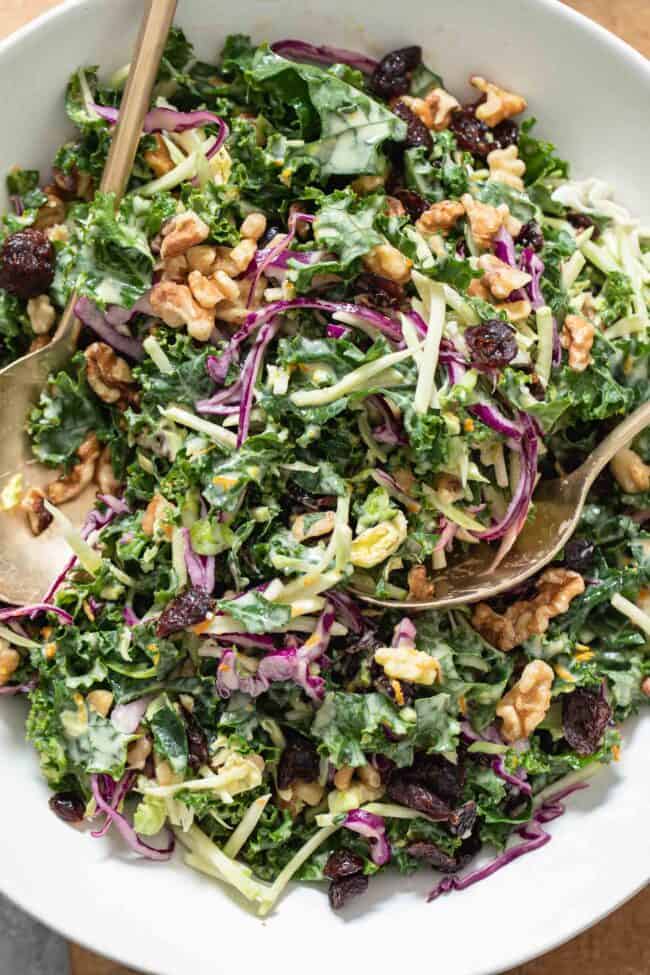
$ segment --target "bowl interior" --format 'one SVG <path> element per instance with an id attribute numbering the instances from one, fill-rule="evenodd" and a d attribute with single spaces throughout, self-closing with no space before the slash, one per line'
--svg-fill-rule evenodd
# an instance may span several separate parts
<path id="1" fill-rule="evenodd" d="M 184 868 L 180 860 L 165 866 L 135 860 L 112 838 L 100 843 L 63 826 L 50 814 L 34 754 L 23 743 L 24 704 L 3 700 L 0 710 L 0 795 L 0 887 L 21 905 L 71 937 L 131 965 L 163 975 L 222 973 L 237 965 L 247 971 L 263 963 L 266 975 L 279 975 L 302 957 L 312 975 L 329 975 L 333 965 L 368 966 L 379 975 L 397 970 L 413 950 L 455 975 L 475 975 L 506 969 L 568 938 L 631 895 L 646 880 L 650 838 L 639 811 L 649 807 L 650 783 L 647 774 L 650 727 L 629 724 L 622 764 L 604 772 L 592 787 L 569 800 L 570 813 L 550 826 L 555 842 L 474 888 L 427 905 L 423 895 L 432 886 L 433 875 L 379 878 L 366 898 L 340 916 L 329 911 L 322 892 L 308 886 L 293 889 L 273 917 L 262 923 L 243 911 L 213 883 Z M 642 217 L 650 218 L 646 189 L 650 127 L 641 125 L 650 92 L 650 69 L 638 55 L 553 0 L 441 1 L 424 6 L 416 0 L 378 0 L 353 14 L 341 0 L 297 5 L 289 0 L 243 0 L 231 7 L 204 0 L 183 0 L 179 17 L 202 58 L 213 58 L 227 32 L 251 32 L 258 40 L 296 37 L 360 49 L 375 55 L 414 41 L 423 44 L 426 60 L 444 76 L 447 87 L 465 97 L 467 75 L 479 72 L 527 96 L 531 113 L 540 118 L 540 133 L 556 142 L 578 175 L 597 175 L 614 184 L 621 199 Z M 54 150 L 70 135 L 63 112 L 63 93 L 69 73 L 80 64 L 100 64 L 109 72 L 128 60 L 142 5 L 131 0 L 82 0 L 70 3 L 0 47 L 0 85 L 3 91 L 0 171 L 16 163 L 48 171 Z"/>

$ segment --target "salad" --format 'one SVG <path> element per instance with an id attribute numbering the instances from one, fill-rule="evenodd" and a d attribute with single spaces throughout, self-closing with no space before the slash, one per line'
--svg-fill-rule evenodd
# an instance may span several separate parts
<path id="1" fill-rule="evenodd" d="M 574 180 L 552 144 L 536 136 L 524 96 L 473 75 L 473 99 L 463 105 L 412 46 L 381 59 L 293 40 L 258 46 L 242 35 L 230 36 L 215 65 L 197 61 L 182 31 L 172 29 L 122 205 L 98 189 L 128 70 L 106 79 L 94 66 L 75 71 L 67 88 L 66 111 L 77 132 L 56 154 L 49 177 L 17 167 L 7 175 L 12 208 L 0 225 L 0 364 L 47 344 L 71 293 L 84 330 L 69 368 L 51 377 L 27 424 L 35 457 L 53 470 L 44 492 L 13 476 L 1 488 L 2 517 L 26 517 L 36 536 L 58 522 L 71 546 L 71 559 L 37 605 L 0 609 L 0 694 L 26 696 L 28 734 L 52 793 L 50 809 L 65 822 L 89 825 L 94 838 L 117 832 L 139 856 L 164 862 L 178 846 L 189 866 L 238 891 L 261 915 L 270 912 L 291 879 L 327 884 L 333 909 L 362 893 L 383 868 L 432 871 L 430 900 L 474 883 L 550 840 L 547 824 L 564 811 L 563 800 L 621 752 L 620 723 L 650 699 L 650 433 L 620 453 L 592 490 L 576 535 L 550 567 L 523 587 L 491 602 L 440 612 L 377 611 L 351 595 L 350 589 L 390 599 L 427 600 L 435 591 L 435 572 L 482 540 L 502 559 L 535 509 L 535 484 L 576 468 L 610 428 L 648 396 L 650 236 L 598 179 Z M 69 523 L 64 506 L 94 482 L 98 497 L 80 532 Z"/>

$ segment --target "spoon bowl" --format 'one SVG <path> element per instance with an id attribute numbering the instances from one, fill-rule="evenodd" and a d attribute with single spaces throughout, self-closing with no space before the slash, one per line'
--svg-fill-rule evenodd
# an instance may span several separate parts
<path id="1" fill-rule="evenodd" d="M 74 313 L 76 296 L 72 295 L 63 313 L 52 341 L 44 348 L 19 359 L 0 371 L 0 415 L 3 421 L 3 436 L 0 442 L 0 492 L 17 473 L 22 475 L 24 487 L 43 488 L 56 478 L 58 472 L 38 463 L 33 456 L 26 432 L 27 418 L 45 386 L 49 375 L 63 369 L 75 351 L 80 327 Z M 122 198 L 133 164 L 160 61 L 176 8 L 176 0 L 150 0 L 141 28 L 122 100 L 119 119 L 112 140 L 100 187 L 102 193 L 114 193 L 116 205 Z M 51 582 L 70 557 L 70 550 L 56 522 L 35 538 L 20 507 L 0 514 L 0 601 L 17 605 L 37 602 L 49 588 Z M 78 528 L 94 505 L 95 485 L 90 485 L 65 507 L 66 518 Z"/>
<path id="2" fill-rule="evenodd" d="M 540 482 L 534 496 L 534 510 L 512 548 L 499 564 L 495 565 L 495 548 L 483 543 L 471 547 L 462 559 L 434 577 L 435 596 L 427 601 L 379 599 L 355 588 L 349 589 L 359 600 L 379 607 L 415 611 L 450 608 L 457 605 L 487 600 L 524 582 L 547 565 L 563 547 L 575 531 L 589 491 L 595 479 L 614 455 L 650 424 L 650 403 L 645 403 L 631 414 L 608 435 L 577 470 L 565 477 Z"/>

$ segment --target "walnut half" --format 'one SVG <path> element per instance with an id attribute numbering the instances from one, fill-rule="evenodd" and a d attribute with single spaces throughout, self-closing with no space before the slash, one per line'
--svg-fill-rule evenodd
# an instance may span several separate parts
<path id="1" fill-rule="evenodd" d="M 550 568 L 542 574 L 537 583 L 537 595 L 531 600 L 520 600 L 510 605 L 504 614 L 498 614 L 486 603 L 478 603 L 472 617 L 472 625 L 486 640 L 502 651 L 509 651 L 522 643 L 531 636 L 543 634 L 547 629 L 551 619 L 566 612 L 574 598 L 584 592 L 585 584 L 581 575 L 573 571 L 561 568 Z"/>
<path id="2" fill-rule="evenodd" d="M 507 741 L 512 742 L 529 737 L 532 732 L 544 718 L 549 708 L 551 697 L 551 689 L 554 678 L 553 670 L 548 664 L 540 660 L 528 662 L 520 678 L 497 704 L 496 715 L 502 719 L 502 735 Z"/>
<path id="3" fill-rule="evenodd" d="M 67 475 L 63 475 L 46 486 L 46 494 L 49 501 L 53 504 L 58 505 L 78 497 L 93 479 L 95 471 L 95 465 L 101 450 L 100 445 L 95 434 L 91 432 L 77 450 L 78 462 Z"/>
<path id="4" fill-rule="evenodd" d="M 86 348 L 85 352 L 87 377 L 89 385 L 103 402 L 116 405 L 120 408 L 124 409 L 135 402 L 137 394 L 130 367 L 124 359 L 118 356 L 108 344 L 101 342 L 95 342 Z"/>

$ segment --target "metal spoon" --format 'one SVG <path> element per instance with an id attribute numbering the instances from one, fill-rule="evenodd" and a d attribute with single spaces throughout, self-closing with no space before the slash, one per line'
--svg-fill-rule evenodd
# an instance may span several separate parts
<path id="1" fill-rule="evenodd" d="M 515 545 L 500 565 L 493 569 L 496 548 L 484 544 L 473 546 L 460 561 L 435 577 L 435 596 L 427 601 L 378 599 L 357 589 L 349 590 L 362 601 L 380 607 L 413 611 L 447 608 L 488 599 L 517 586 L 546 566 L 563 547 L 575 531 L 589 491 L 595 479 L 614 455 L 650 424 L 650 403 L 645 403 L 616 427 L 589 456 L 580 467 L 568 476 L 548 481 L 541 481 L 534 496 L 535 510 L 533 519 L 527 522 Z"/>
<path id="2" fill-rule="evenodd" d="M 74 294 L 62 316 L 52 341 L 44 348 L 20 359 L 0 371 L 0 414 L 3 434 L 0 440 L 0 491 L 10 477 L 23 472 L 26 486 L 42 488 L 56 477 L 56 472 L 39 464 L 34 460 L 25 430 L 26 420 L 50 374 L 63 368 L 75 351 L 80 325 L 74 314 Z M 176 9 L 176 0 L 150 0 L 143 19 L 121 105 L 120 113 L 100 185 L 102 192 L 114 193 L 117 204 L 123 195 L 133 164 L 161 58 Z M 69 549 L 56 524 L 35 539 L 28 526 L 24 512 L 15 508 L 12 512 L 0 513 L 0 600 L 15 604 L 35 602 L 45 593 L 50 582 L 69 557 Z M 67 516 L 78 527 L 93 505 L 96 486 L 92 485 L 64 509 Z"/>

